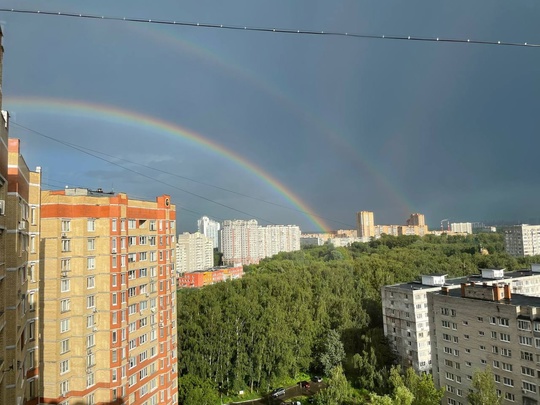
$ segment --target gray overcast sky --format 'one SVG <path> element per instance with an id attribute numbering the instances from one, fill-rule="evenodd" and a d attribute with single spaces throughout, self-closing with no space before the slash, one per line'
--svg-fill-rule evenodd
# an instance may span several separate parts
<path id="1" fill-rule="evenodd" d="M 194 231 L 198 216 L 207 215 L 216 219 L 257 218 L 260 223 L 297 224 L 304 231 L 314 231 L 322 224 L 332 229 L 354 228 L 356 210 L 373 210 L 377 223 L 403 223 L 411 212 L 422 212 L 434 228 L 445 217 L 455 222 L 500 219 L 524 221 L 540 217 L 537 201 L 540 197 L 538 158 L 539 146 L 540 49 L 308 36 L 182 27 L 7 13 L 0 13 L 4 37 L 3 108 L 11 112 L 12 121 L 51 137 L 112 155 L 108 157 L 132 172 L 67 147 L 12 124 L 9 136 L 22 138 L 22 151 L 30 167 L 42 166 L 45 188 L 60 188 L 69 185 L 128 192 L 131 196 L 151 199 L 158 194 L 170 193 L 179 209 L 178 229 Z M 438 2 L 424 0 L 400 1 L 216 1 L 128 0 L 80 2 L 51 0 L 47 1 L 4 1 L 3 7 L 222 24 L 332 31 L 540 43 L 540 2 L 531 0 L 515 2 L 493 0 Z M 320 216 L 318 225 L 311 215 L 298 212 L 307 209 Z M 161 170 L 156 172 L 128 162 L 135 162 Z M 140 176 L 132 171 L 144 171 L 151 178 Z M 254 197 L 248 198 L 224 189 Z"/>

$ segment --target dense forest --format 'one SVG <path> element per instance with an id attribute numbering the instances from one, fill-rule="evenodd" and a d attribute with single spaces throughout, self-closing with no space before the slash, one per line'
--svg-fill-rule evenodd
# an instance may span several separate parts
<path id="1" fill-rule="evenodd" d="M 351 388 L 371 393 L 371 403 L 378 403 L 379 399 L 397 392 L 397 377 L 390 378 L 394 358 L 383 336 L 380 290 L 383 285 L 414 280 L 423 274 L 446 273 L 450 277 L 477 273 L 479 268 L 503 267 L 509 270 L 527 267 L 538 258 L 515 259 L 504 253 L 503 234 L 478 234 L 466 236 L 386 236 L 368 243 L 356 243 L 347 248 L 336 248 L 331 245 L 306 248 L 296 252 L 282 253 L 253 266 L 246 266 L 244 278 L 198 289 L 178 290 L 179 391 L 181 403 L 219 403 L 220 395 L 233 395 L 241 390 L 264 394 L 276 386 L 292 383 L 301 376 L 317 374 L 330 377 L 329 392 L 333 382 L 344 379 Z M 354 394 L 346 401 L 328 401 L 319 394 L 318 403 L 355 403 Z"/>

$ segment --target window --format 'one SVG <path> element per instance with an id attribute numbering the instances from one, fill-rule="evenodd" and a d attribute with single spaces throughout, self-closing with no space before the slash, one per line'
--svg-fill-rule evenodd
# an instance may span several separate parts
<path id="1" fill-rule="evenodd" d="M 60 301 L 61 312 L 66 312 L 70 310 L 70 299 L 64 299 Z"/>
<path id="2" fill-rule="evenodd" d="M 116 232 L 117 230 L 117 219 L 112 219 L 112 222 L 111 227 L 113 232 Z"/>
<path id="3" fill-rule="evenodd" d="M 95 231 L 95 219 L 88 219 L 87 224 L 87 231 L 91 232 Z"/>
<path id="4" fill-rule="evenodd" d="M 506 342 L 510 342 L 510 335 L 505 333 L 500 333 L 500 340 Z"/>
<path id="5" fill-rule="evenodd" d="M 88 270 L 92 270 L 95 269 L 96 265 L 96 261 L 95 257 L 87 257 L 87 268 Z"/>
<path id="6" fill-rule="evenodd" d="M 145 351 L 139 354 L 139 362 L 144 362 L 147 358 L 147 351 Z"/>
<path id="7" fill-rule="evenodd" d="M 503 380 L 503 384 L 509 386 L 513 387 L 514 385 L 514 380 L 510 378 L 506 377 L 504 377 Z"/>
<path id="8" fill-rule="evenodd" d="M 445 328 L 450 328 L 450 322 L 445 320 L 442 320 L 442 327 Z"/>
<path id="9" fill-rule="evenodd" d="M 491 334 L 491 338 L 493 339 L 497 339 L 497 333 L 496 331 L 492 331 Z"/>
<path id="10" fill-rule="evenodd" d="M 518 320 L 518 329 L 521 330 L 530 331 L 531 329 L 531 323 L 530 321 L 522 320 Z"/>
<path id="11" fill-rule="evenodd" d="M 503 361 L 502 365 L 502 369 L 506 371 L 512 372 L 513 371 L 513 367 L 512 364 L 504 363 Z"/>
<path id="12" fill-rule="evenodd" d="M 525 366 L 522 366 L 521 369 L 521 373 L 528 376 L 535 377 L 535 369 L 530 368 Z"/>
<path id="13" fill-rule="evenodd" d="M 130 357 L 128 362 L 129 366 L 129 370 L 130 369 L 136 366 L 137 364 L 137 362 L 136 357 Z"/>
<path id="14" fill-rule="evenodd" d="M 62 252 L 69 252 L 70 250 L 70 239 L 62 239 L 62 243 L 61 244 L 62 248 Z"/>
<path id="15" fill-rule="evenodd" d="M 117 305 L 117 293 L 112 293 L 112 305 Z"/>
<path id="16" fill-rule="evenodd" d="M 86 341 L 87 348 L 91 348 L 91 347 L 95 346 L 95 335 L 93 334 L 89 335 L 88 334 Z"/>
<path id="17" fill-rule="evenodd" d="M 68 319 L 62 319 L 60 322 L 60 333 L 64 333 L 68 331 L 70 328 L 70 320 Z"/>
<path id="18" fill-rule="evenodd" d="M 28 340 L 34 340 L 35 338 L 35 321 L 30 321 L 28 324 L 27 330 L 28 336 Z"/>
<path id="19" fill-rule="evenodd" d="M 93 276 L 89 276 L 91 277 L 87 277 L 87 289 L 91 289 L 95 287 L 95 277 Z"/>
<path id="20" fill-rule="evenodd" d="M 525 381 L 523 381 L 522 384 L 522 388 L 526 391 L 527 391 L 535 393 L 537 392 L 537 388 L 536 385 Z"/>
<path id="21" fill-rule="evenodd" d="M 95 238 L 88 238 L 87 243 L 87 249 L 90 250 L 95 250 Z"/>
<path id="22" fill-rule="evenodd" d="M 86 327 L 88 328 L 92 328 L 95 324 L 95 318 L 93 314 L 87 316 L 87 323 Z"/>
<path id="23" fill-rule="evenodd" d="M 93 372 L 92 372 L 88 374 L 87 375 L 87 388 L 93 386 L 95 383 L 95 377 Z"/>
<path id="24" fill-rule="evenodd" d="M 146 245 L 147 243 L 147 236 L 139 236 L 139 244 L 142 245 Z"/>
<path id="25" fill-rule="evenodd" d="M 511 357 L 512 353 L 511 355 L 511 351 L 510 349 L 502 348 L 501 349 L 501 355 L 507 357 Z"/>
<path id="26" fill-rule="evenodd" d="M 493 360 L 493 367 L 496 368 L 500 368 L 500 364 L 499 361 L 495 360 Z"/>
<path id="27" fill-rule="evenodd" d="M 147 277 L 147 269 L 145 268 L 141 268 L 139 271 L 139 277 Z"/>
<path id="28" fill-rule="evenodd" d="M 485 332 L 484 331 L 480 331 L 478 332 L 479 336 L 484 336 L 485 334 Z"/>
<path id="29" fill-rule="evenodd" d="M 62 381 L 60 384 L 60 392 L 64 397 L 69 391 L 69 380 L 65 380 L 67 381 Z"/>
<path id="30" fill-rule="evenodd" d="M 511 393 L 507 392 L 505 392 L 504 397 L 507 400 L 514 402 L 515 400 L 515 395 Z"/>
<path id="31" fill-rule="evenodd" d="M 30 292 L 28 295 L 28 306 L 30 311 L 36 310 L 35 309 L 35 294 L 34 292 Z"/>
<path id="32" fill-rule="evenodd" d="M 532 353 L 524 351 L 521 351 L 521 359 L 524 360 L 529 361 L 533 361 L 533 357 L 534 358 Z"/>
<path id="33" fill-rule="evenodd" d="M 532 346 L 532 337 L 522 336 L 520 334 L 519 338 L 519 342 L 521 345 Z"/>
<path id="34" fill-rule="evenodd" d="M 499 348 L 497 346 L 493 346 L 492 349 L 492 351 L 494 354 L 498 354 L 499 352 Z"/>
<path id="35" fill-rule="evenodd" d="M 65 339 L 60 342 L 60 354 L 63 354 L 68 352 L 69 350 L 69 339 Z"/>
<path id="36" fill-rule="evenodd" d="M 95 296 L 91 295 L 92 296 L 87 296 L 87 308 L 91 308 L 95 307 Z"/>
<path id="37" fill-rule="evenodd" d="M 62 220 L 61 223 L 61 231 L 64 232 L 70 232 L 70 220 Z"/>
<path id="38" fill-rule="evenodd" d="M 128 229 L 136 229 L 136 220 L 132 219 L 129 219 L 128 222 Z"/>
<path id="39" fill-rule="evenodd" d="M 142 261 L 146 261 L 147 259 L 147 252 L 142 252 L 140 253 L 139 254 L 139 260 Z"/>
<path id="40" fill-rule="evenodd" d="M 60 374 L 64 374 L 68 372 L 69 372 L 69 359 L 65 360 L 60 361 L 59 366 L 60 364 Z"/>
<path id="41" fill-rule="evenodd" d="M 499 325 L 502 326 L 508 327 L 509 325 L 509 319 L 507 318 L 500 318 L 499 321 Z"/>
<path id="42" fill-rule="evenodd" d="M 494 317 L 490 316 L 489 319 L 489 323 L 492 324 L 496 324 L 496 317 Z"/>

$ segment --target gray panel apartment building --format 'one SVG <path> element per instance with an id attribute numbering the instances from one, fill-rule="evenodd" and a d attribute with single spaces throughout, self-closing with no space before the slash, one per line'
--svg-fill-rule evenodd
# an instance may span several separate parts
<path id="1" fill-rule="evenodd" d="M 443 288 L 438 292 L 428 294 L 428 305 L 433 354 L 433 377 L 437 386 L 446 388 L 442 403 L 452 405 L 464 405 L 468 403 L 467 396 L 472 384 L 473 372 L 491 367 L 493 371 L 498 393 L 503 404 L 537 404 L 539 399 L 540 339 L 540 298 L 511 293 L 511 285 L 508 281 L 490 285 L 482 283 L 464 283 L 457 289 Z"/>
<path id="2" fill-rule="evenodd" d="M 510 283 L 512 292 L 534 296 L 540 296 L 540 265 L 533 265 L 531 270 L 524 270 L 507 272 L 503 269 L 482 269 L 480 274 L 473 275 L 466 277 L 447 279 L 445 274 L 435 274 L 422 276 L 421 281 L 385 286 L 381 288 L 384 333 L 403 367 L 413 367 L 416 371 L 431 372 L 431 352 L 428 301 L 427 297 L 430 293 L 439 291 L 443 286 L 449 289 L 459 288 L 462 283 L 470 282 L 490 284 L 504 282 Z"/>

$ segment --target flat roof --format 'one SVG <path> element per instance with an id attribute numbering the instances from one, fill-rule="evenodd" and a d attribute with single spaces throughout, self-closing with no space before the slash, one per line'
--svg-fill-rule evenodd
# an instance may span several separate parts
<path id="1" fill-rule="evenodd" d="M 446 279 L 444 285 L 432 285 L 422 284 L 421 280 L 385 286 L 386 287 L 392 287 L 407 290 L 419 290 L 436 289 L 444 286 L 449 287 L 458 286 L 464 283 L 470 282 L 481 283 L 485 282 L 490 283 L 496 281 L 503 282 L 507 280 L 524 277 L 529 277 L 535 275 L 540 275 L 540 273 L 535 273 L 528 269 L 520 269 L 522 270 L 509 271 L 505 271 L 503 277 L 494 279 L 492 278 L 483 278 L 481 273 L 472 274 L 472 275 L 448 279 Z M 441 276 L 446 274 L 436 273 L 434 274 L 424 274 L 420 276 Z M 480 269 L 483 270 L 502 270 L 500 269 Z"/>
<path id="2" fill-rule="evenodd" d="M 448 294 L 441 292 L 443 291 L 434 292 L 434 294 L 441 295 L 448 295 L 452 297 L 460 298 L 464 299 L 468 299 L 476 301 L 491 302 L 495 304 L 503 304 L 517 306 L 529 306 L 540 307 L 540 297 L 538 297 L 512 293 L 510 300 L 504 299 L 497 301 L 486 300 L 478 298 L 468 297 L 461 297 L 461 289 L 450 289 Z"/>

